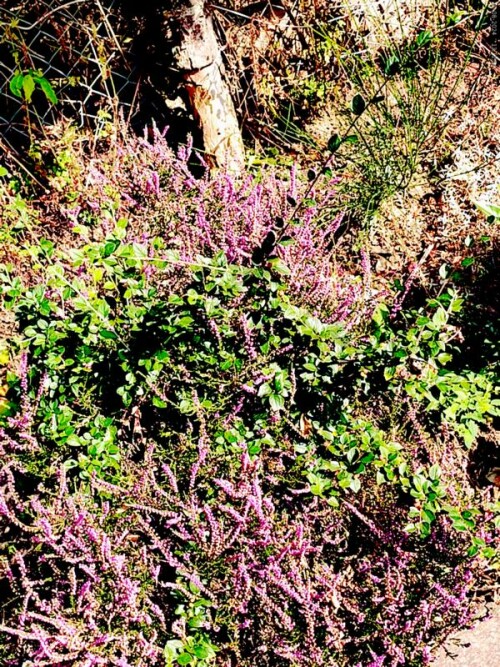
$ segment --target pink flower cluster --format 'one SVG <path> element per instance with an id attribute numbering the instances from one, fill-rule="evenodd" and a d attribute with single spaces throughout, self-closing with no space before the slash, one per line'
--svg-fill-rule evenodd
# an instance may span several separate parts
<path id="1" fill-rule="evenodd" d="M 140 137 L 124 134 L 120 144 L 90 156 L 81 155 L 81 185 L 73 184 L 68 196 L 71 206 L 61 206 L 61 192 L 50 196 L 58 196 L 57 209 L 62 208 L 72 226 L 92 222 L 95 236 L 112 236 L 114 221 L 125 217 L 128 221 L 128 240 L 144 240 L 160 235 L 168 248 L 177 250 L 182 264 L 193 262 L 201 255 L 210 256 L 222 251 L 229 262 L 251 266 L 252 254 L 271 230 L 276 230 L 276 221 L 282 221 L 286 243 L 276 245 L 273 255 L 281 259 L 289 272 L 287 282 L 295 298 L 329 320 L 349 320 L 361 310 L 356 306 L 373 300 L 369 288 L 369 262 L 363 254 L 361 270 L 349 271 L 335 260 L 336 235 L 344 217 L 337 210 L 336 185 L 339 179 L 325 175 L 309 192 L 309 184 L 292 168 L 288 180 L 270 168 L 262 170 L 260 174 L 247 173 L 240 177 L 222 172 L 195 178 L 189 167 L 196 157 L 189 144 L 174 155 L 164 134 L 153 127 L 148 136 Z M 49 200 L 51 211 L 56 207 Z"/>
<path id="2" fill-rule="evenodd" d="M 173 638 L 188 641 L 189 627 L 175 615 L 180 596 L 188 606 L 202 596 L 210 607 L 202 627 L 221 648 L 216 664 L 258 665 L 329 665 L 372 664 L 393 667 L 424 658 L 437 626 L 470 621 L 467 594 L 475 575 L 459 559 L 451 569 L 436 562 L 426 566 L 424 549 L 407 549 L 407 536 L 392 527 L 390 532 L 350 502 L 337 512 L 316 497 L 292 493 L 269 468 L 273 456 L 252 459 L 242 443 L 241 454 L 224 476 L 218 475 L 218 460 L 204 431 L 201 435 L 194 462 L 162 461 L 153 443 L 148 444 L 141 461 L 129 462 L 121 486 L 93 478 L 87 492 L 75 491 L 62 470 L 42 483 L 33 484 L 28 457 L 37 455 L 32 440 L 21 438 L 25 424 L 12 421 L 12 435 L 0 434 L 0 582 L 4 603 L 0 632 L 1 644 L 8 652 L 4 664 L 49 665 L 88 667 L 95 665 L 141 666 L 162 665 L 164 644 Z M 442 549 L 451 545 L 444 525 L 435 545 Z"/>

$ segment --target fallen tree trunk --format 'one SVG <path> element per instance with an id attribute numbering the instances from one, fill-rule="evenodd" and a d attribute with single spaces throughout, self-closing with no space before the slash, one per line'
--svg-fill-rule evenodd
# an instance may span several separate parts
<path id="1" fill-rule="evenodd" d="M 244 149 L 241 133 L 232 98 L 223 75 L 223 62 L 212 20 L 205 10 L 205 0 L 174 0 L 174 11 L 169 11 L 168 16 L 172 23 L 175 46 L 173 50 L 175 65 L 184 80 L 193 112 L 202 130 L 204 148 L 210 161 L 216 165 L 238 173 L 244 165 Z"/>

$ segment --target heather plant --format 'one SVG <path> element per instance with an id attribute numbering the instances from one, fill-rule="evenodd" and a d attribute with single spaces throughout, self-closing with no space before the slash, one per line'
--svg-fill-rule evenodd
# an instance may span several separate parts
<path id="1" fill-rule="evenodd" d="M 343 302 L 347 311 L 350 305 L 363 297 L 362 281 L 352 276 L 336 259 L 336 241 L 343 217 L 337 213 L 336 193 L 339 179 L 328 168 L 305 178 L 294 166 L 286 176 L 271 169 L 246 174 L 241 179 L 223 172 L 195 177 L 192 172 L 193 164 L 202 159 L 189 145 L 174 153 L 167 142 L 166 136 L 154 127 L 142 137 L 131 136 L 123 125 L 108 123 L 95 147 L 89 137 L 79 135 L 72 126 L 62 125 L 56 128 L 49 140 L 40 142 L 34 168 L 49 188 L 36 197 L 23 194 L 30 186 L 20 190 L 4 187 L 0 192 L 6 210 L 19 220 L 18 209 L 23 208 L 25 221 L 31 232 L 45 239 L 48 227 L 74 231 L 71 246 L 82 246 L 88 241 L 116 235 L 116 221 L 120 221 L 123 238 L 140 243 L 153 236 L 160 236 L 170 251 L 178 250 L 180 261 L 191 262 L 200 254 L 209 257 L 222 250 L 229 261 L 250 265 L 253 251 L 264 239 L 281 234 L 281 256 L 287 260 L 290 273 L 289 285 L 298 298 L 324 312 Z M 35 270 L 51 260 L 49 247 L 32 247 L 25 251 Z M 41 216 L 46 223 L 42 229 L 37 221 Z"/>
<path id="2" fill-rule="evenodd" d="M 9 232 L 19 243 L 0 270 L 3 307 L 15 317 L 18 333 L 1 347 L 1 362 L 6 371 L 0 414 L 0 588 L 5 604 L 0 626 L 0 656 L 6 664 L 59 665 L 292 665 L 424 665 L 432 648 L 452 627 L 468 624 L 474 612 L 470 596 L 476 584 L 496 562 L 494 547 L 498 513 L 489 490 L 473 490 L 467 483 L 468 454 L 499 414 L 492 370 L 470 370 L 460 348 L 461 298 L 449 288 L 418 306 L 407 306 L 415 271 L 397 291 L 377 289 L 368 253 L 363 247 L 340 266 L 335 193 L 338 183 L 329 166 L 305 178 L 295 169 L 285 176 L 269 170 L 237 178 L 221 172 L 193 177 L 190 147 L 173 154 L 161 133 L 134 139 L 112 126 L 94 149 L 70 130 L 61 135 L 57 160 L 42 159 L 38 173 L 51 188 L 35 197 L 36 184 L 9 180 L 2 191 L 11 221 L 21 200 L 27 225 Z M 64 246 L 39 219 L 64 232 Z"/>
<path id="3" fill-rule="evenodd" d="M 124 665 L 167 664 L 309 665 L 426 664 L 430 644 L 451 625 L 462 625 L 471 618 L 467 592 L 493 555 L 494 510 L 487 495 L 464 494 L 457 468 L 476 434 L 498 412 L 490 376 L 461 372 L 459 356 L 452 372 L 445 368 L 453 359 L 456 330 L 451 320 L 462 304 L 451 292 L 417 312 L 404 311 L 400 294 L 392 304 L 371 290 L 368 257 L 362 257 L 363 276 L 328 285 L 327 307 L 320 311 L 316 300 L 306 307 L 293 270 L 293 263 L 309 261 L 310 246 L 301 247 L 301 227 L 277 244 L 270 257 L 256 266 L 241 240 L 208 256 L 185 252 L 169 236 L 138 239 L 124 218 L 117 218 L 106 238 L 62 252 L 45 240 L 33 254 L 43 270 L 38 281 L 5 267 L 2 279 L 3 300 L 15 313 L 21 332 L 10 353 L 21 357 L 19 370 L 8 374 L 9 402 L 2 419 L 2 544 L 3 579 L 7 608 L 2 625 L 7 665 L 20 657 L 31 664 Z M 234 222 L 234 196 L 222 197 L 221 212 Z M 443 438 L 430 440 L 430 429 L 441 429 Z M 219 240 L 228 238 L 223 216 Z"/>
<path id="4" fill-rule="evenodd" d="M 442 520 L 428 542 L 410 544 L 408 536 L 398 530 L 393 518 L 376 516 L 350 499 L 339 512 L 313 496 L 285 488 L 283 476 L 291 452 L 271 450 L 266 456 L 251 456 L 243 440 L 235 444 L 234 469 L 221 474 L 220 448 L 207 440 L 199 444 L 193 461 L 178 453 L 173 460 L 157 455 L 153 442 L 141 441 L 141 452 L 129 458 L 119 486 L 94 477 L 89 490 L 81 494 L 60 467 L 40 485 L 20 460 L 37 448 L 36 438 L 26 438 L 27 420 L 22 426 L 9 422 L 10 435 L 2 432 L 2 522 L 16 532 L 16 549 L 3 553 L 3 583 L 7 591 L 9 621 L 0 625 L 9 664 L 11 651 L 35 664 L 209 664 L 220 654 L 222 664 L 233 655 L 239 664 L 375 664 L 383 658 L 391 664 L 426 664 L 429 639 L 451 622 L 462 623 L 469 619 L 466 596 L 479 563 L 463 557 L 463 539 Z M 25 411 L 37 409 L 25 400 Z M 486 523 L 482 534 L 490 541 Z M 433 613 L 441 619 L 430 624 Z M 385 510 L 392 506 L 387 494 Z"/>
<path id="5" fill-rule="evenodd" d="M 16 531 L 16 550 L 3 554 L 2 583 L 7 593 L 9 620 L 0 625 L 6 664 L 14 664 L 13 651 L 30 664 L 209 664 L 218 653 L 215 639 L 230 636 L 221 656 L 236 654 L 239 664 L 251 664 L 257 658 L 264 664 L 327 664 L 321 654 L 361 655 L 356 643 L 346 648 L 342 630 L 360 627 L 370 638 L 374 649 L 398 655 L 398 639 L 377 640 L 377 610 L 366 608 L 366 591 L 347 611 L 339 612 L 352 577 L 348 547 L 332 513 L 291 495 L 289 509 L 303 510 L 300 514 L 278 511 L 262 487 L 269 487 L 259 463 L 243 452 L 237 480 L 205 478 L 201 464 L 195 474 L 206 482 L 184 490 L 168 464 L 153 465 L 151 448 L 122 487 L 94 481 L 94 496 L 72 493 L 62 470 L 51 482 L 52 490 L 38 486 L 36 497 L 24 498 L 29 474 L 13 461 L 12 452 L 23 448 L 19 441 L 3 439 L 2 521 Z M 407 565 L 409 556 L 403 552 L 398 558 L 363 559 L 359 566 L 360 584 L 367 577 L 374 594 L 390 590 L 395 610 L 408 608 L 405 632 L 416 626 L 424 634 L 427 628 L 429 604 L 417 608 L 421 615 L 412 615 L 411 585 L 406 589 L 392 569 Z M 466 573 L 464 585 L 457 588 L 456 577 L 442 577 L 430 604 L 453 614 L 466 613 L 462 605 L 471 575 Z M 206 497 L 206 483 L 211 479 L 215 497 L 210 503 Z M 336 573 L 332 559 L 335 552 L 346 568 Z M 396 626 L 385 623 L 394 632 L 404 616 L 394 614 Z M 254 626 L 254 617 L 263 625 L 259 631 Z"/>

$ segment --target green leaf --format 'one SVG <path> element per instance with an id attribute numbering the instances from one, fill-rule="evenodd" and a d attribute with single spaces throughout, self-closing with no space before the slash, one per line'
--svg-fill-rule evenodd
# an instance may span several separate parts
<path id="1" fill-rule="evenodd" d="M 153 396 L 152 398 L 152 402 L 155 407 L 161 408 L 165 408 L 167 405 L 167 403 L 157 396 Z"/>
<path id="2" fill-rule="evenodd" d="M 342 139 L 341 138 L 338 134 L 333 134 L 330 138 L 327 145 L 328 151 L 333 154 L 334 153 L 338 150 L 342 143 Z"/>
<path id="3" fill-rule="evenodd" d="M 445 310 L 443 308 L 439 308 L 434 314 L 432 318 L 432 322 L 435 326 L 439 328 L 443 326 L 447 321 L 447 314 Z"/>
<path id="4" fill-rule="evenodd" d="M 257 395 L 258 397 L 262 397 L 270 395 L 272 392 L 269 383 L 263 383 L 259 388 Z"/>
<path id="5" fill-rule="evenodd" d="M 350 487 L 353 480 L 352 476 L 349 474 L 347 474 L 341 478 L 339 474 L 339 477 L 338 482 L 340 487 L 343 488 L 348 488 Z"/>
<path id="6" fill-rule="evenodd" d="M 442 280 L 444 280 L 448 277 L 449 273 L 449 268 L 447 264 L 442 264 L 440 268 L 439 269 L 439 275 Z"/>
<path id="7" fill-rule="evenodd" d="M 196 657 L 200 659 L 205 659 L 212 656 L 213 655 L 213 651 L 207 646 L 202 644 L 198 644 L 193 647 L 193 652 Z"/>
<path id="8" fill-rule="evenodd" d="M 272 410 L 277 411 L 278 411 L 284 408 L 284 398 L 281 396 L 276 394 L 272 394 L 269 399 Z"/>
<path id="9" fill-rule="evenodd" d="M 426 45 L 432 41 L 433 36 L 432 32 L 428 30 L 423 30 L 425 31 L 420 32 L 417 37 L 415 41 L 417 47 L 421 47 Z"/>
<path id="10" fill-rule="evenodd" d="M 194 322 L 194 319 L 190 316 L 186 316 L 179 318 L 175 323 L 176 325 L 182 328 L 189 328 L 192 323 Z"/>
<path id="11" fill-rule="evenodd" d="M 400 67 L 400 61 L 397 55 L 393 54 L 386 59 L 384 67 L 384 73 L 388 76 L 393 76 L 399 71 Z"/>
<path id="12" fill-rule="evenodd" d="M 113 239 L 105 243 L 103 250 L 101 252 L 102 258 L 106 258 L 113 254 L 120 245 L 120 241 L 117 239 Z"/>
<path id="13" fill-rule="evenodd" d="M 500 219 L 500 206 L 495 205 L 485 202 L 478 201 L 474 201 L 475 206 L 485 215 L 488 217 L 486 218 Z"/>
<path id="14" fill-rule="evenodd" d="M 276 258 L 269 261 L 269 263 L 276 272 L 281 275 L 290 275 L 291 273 L 290 269 L 286 265 L 280 258 Z M 281 245 L 286 245 L 286 241 L 284 244 L 281 240 L 279 243 Z M 293 239 L 290 239 L 292 243 L 293 243 Z"/>
<path id="15" fill-rule="evenodd" d="M 447 353 L 439 353 L 436 358 L 438 362 L 442 365 L 446 365 L 452 359 L 452 355 Z"/>
<path id="16" fill-rule="evenodd" d="M 384 378 L 385 380 L 389 380 L 393 378 L 395 376 L 397 368 L 396 366 L 387 366 L 384 370 Z"/>
<path id="17" fill-rule="evenodd" d="M 484 558 L 489 559 L 493 559 L 497 554 L 497 550 L 493 547 L 486 547 L 482 550 L 482 554 Z"/>
<path id="18" fill-rule="evenodd" d="M 10 80 L 9 84 L 9 88 L 13 95 L 17 97 L 22 98 L 23 85 L 24 75 L 21 73 L 19 73 Z"/>
<path id="19" fill-rule="evenodd" d="M 344 139 L 344 143 L 353 144 L 357 143 L 359 140 L 359 139 L 358 135 L 349 135 Z"/>
<path id="20" fill-rule="evenodd" d="M 352 491 L 356 493 L 360 490 L 361 486 L 361 482 L 360 482 L 359 478 L 355 477 L 351 480 L 350 485 L 350 487 L 349 487 Z"/>
<path id="21" fill-rule="evenodd" d="M 462 519 L 457 520 L 453 521 L 453 525 L 452 523 L 454 529 L 460 531 L 466 531 L 471 527 L 468 522 Z"/>
<path id="22" fill-rule="evenodd" d="M 372 319 L 375 324 L 380 327 L 385 323 L 388 318 L 389 314 L 389 310 L 385 304 L 379 304 L 375 309 L 372 316 Z"/>
<path id="23" fill-rule="evenodd" d="M 29 74 L 23 77 L 22 86 L 26 102 L 30 102 L 33 93 L 35 89 L 35 82 L 32 76 Z"/>
<path id="24" fill-rule="evenodd" d="M 433 464 L 429 470 L 429 476 L 432 481 L 439 479 L 440 473 L 441 472 L 440 468 L 438 464 Z"/>
<path id="25" fill-rule="evenodd" d="M 204 617 L 199 615 L 192 618 L 188 620 L 188 626 L 195 629 L 200 628 L 204 623 Z"/>
<path id="26" fill-rule="evenodd" d="M 463 429 L 463 434 L 464 442 L 467 448 L 471 448 L 475 441 L 479 432 L 479 427 L 476 423 L 472 421 L 468 421 Z"/>
<path id="27" fill-rule="evenodd" d="M 432 523 L 435 521 L 436 517 L 435 513 L 428 509 L 424 509 L 423 514 L 424 514 L 426 519 L 427 519 L 426 523 Z"/>
<path id="28" fill-rule="evenodd" d="M 58 100 L 57 96 L 50 82 L 44 77 L 36 77 L 36 80 L 48 101 L 53 104 L 57 104 Z"/>
<path id="29" fill-rule="evenodd" d="M 352 463 L 354 459 L 358 454 L 356 447 L 352 447 L 347 453 L 346 457 L 349 463 Z"/>
<path id="30" fill-rule="evenodd" d="M 109 339 L 113 340 L 117 339 L 117 337 L 116 333 L 110 330 L 104 329 L 100 329 L 99 331 L 99 335 L 104 339 Z"/>
<path id="31" fill-rule="evenodd" d="M 193 656 L 186 652 L 182 652 L 177 658 L 177 663 L 180 665 L 186 665 L 190 664 L 193 660 Z"/>
<path id="32" fill-rule="evenodd" d="M 466 11 L 462 10 L 455 10 L 446 17 L 446 25 L 447 27 L 456 25 L 462 18 L 466 13 Z"/>
<path id="33" fill-rule="evenodd" d="M 183 642 L 180 640 L 169 640 L 166 644 L 164 650 L 164 657 L 174 658 L 178 651 L 183 648 Z"/>
<path id="34" fill-rule="evenodd" d="M 364 99 L 361 94 L 356 94 L 353 99 L 351 103 L 351 109 L 354 114 L 359 116 L 363 113 L 366 108 L 366 103 Z"/>

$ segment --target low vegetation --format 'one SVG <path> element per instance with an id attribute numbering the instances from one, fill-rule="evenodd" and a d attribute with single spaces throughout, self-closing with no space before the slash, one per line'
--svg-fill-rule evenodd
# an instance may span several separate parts
<path id="1" fill-rule="evenodd" d="M 346 112 L 351 129 L 336 127 L 321 161 L 310 156 L 288 168 L 267 156 L 240 175 L 206 170 L 203 155 L 188 144 L 175 152 L 153 123 L 142 138 L 113 116 L 92 133 L 63 120 L 32 139 L 29 154 L 6 161 L 1 169 L 0 291 L 2 296 L 0 430 L 0 662 L 12 666 L 119 666 L 356 667 L 423 666 L 452 629 L 469 625 L 479 614 L 480 590 L 492 597 L 498 569 L 498 447 L 496 429 L 499 413 L 497 332 L 492 303 L 485 297 L 498 217 L 497 204 L 482 199 L 457 260 L 456 238 L 436 263 L 439 232 L 416 258 L 401 254 L 391 270 L 379 270 L 373 240 L 385 231 L 374 211 L 422 171 L 431 147 L 405 137 L 412 155 L 389 150 L 399 180 L 380 184 L 378 201 L 358 200 L 367 217 L 352 216 L 360 166 L 390 164 L 365 138 L 386 115 L 365 91 L 351 90 Z M 426 141 L 445 136 L 441 106 L 428 106 L 434 120 Z M 421 114 L 417 63 L 410 81 L 411 113 Z M 433 38 L 419 33 L 410 49 L 428 49 Z M 354 172 L 339 168 L 352 148 Z M 371 86 L 387 65 L 362 76 Z M 56 96 L 40 76 L 34 83 Z"/>

